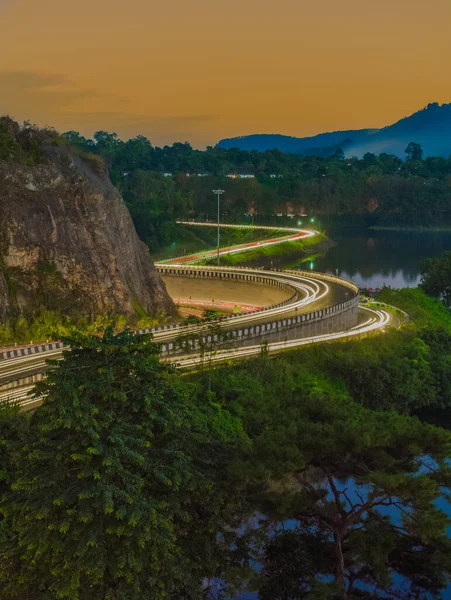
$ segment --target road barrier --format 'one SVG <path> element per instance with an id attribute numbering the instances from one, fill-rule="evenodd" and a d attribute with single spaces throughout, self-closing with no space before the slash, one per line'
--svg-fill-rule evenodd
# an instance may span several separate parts
<path id="1" fill-rule="evenodd" d="M 226 330 L 224 339 L 220 334 L 199 333 L 198 337 L 187 341 L 188 344 L 194 352 L 203 345 L 215 343 L 219 346 L 232 342 L 234 347 L 247 345 L 248 341 L 261 337 L 262 343 L 269 342 L 300 338 L 346 330 L 356 325 L 358 317 L 359 294 L 348 300 L 326 308 L 304 314 L 272 321 L 248 327 L 244 327 L 234 330 Z M 181 334 L 180 339 L 162 344 L 162 356 L 186 353 L 184 340 L 190 335 L 188 331 L 186 338 Z"/>
<path id="2" fill-rule="evenodd" d="M 58 340 L 57 342 L 53 342 L 44 344 L 39 344 L 31 346 L 16 348 L 2 352 L 0 352 L 0 361 L 10 359 L 29 356 L 43 352 L 60 349 L 64 348 L 64 344 Z"/>
<path id="3" fill-rule="evenodd" d="M 265 311 L 292 303 L 299 298 L 299 292 L 287 282 L 277 277 L 277 273 L 332 282 L 350 290 L 351 298 L 335 305 L 300 315 L 277 319 L 268 317 L 268 321 L 246 327 L 227 328 L 227 338 L 232 341 L 234 346 L 241 346 L 259 337 L 264 341 L 273 341 L 283 339 L 288 340 L 294 336 L 302 338 L 307 336 L 337 331 L 353 327 L 357 321 L 359 297 L 359 288 L 352 283 L 336 276 L 307 271 L 298 271 L 290 270 L 259 273 L 258 270 L 245 267 L 226 268 L 222 267 L 198 267 L 190 265 L 169 265 L 157 264 L 157 269 L 161 274 L 208 279 L 226 279 L 246 281 L 288 289 L 293 292 L 290 298 L 278 304 L 260 309 L 249 314 L 262 313 L 262 319 Z M 163 356 L 182 352 L 177 333 L 190 335 L 197 330 L 199 334 L 198 339 L 192 341 L 193 352 L 204 343 L 221 343 L 220 336 L 207 333 L 201 335 L 199 328 L 193 329 L 180 323 L 152 328 L 138 330 L 137 333 L 143 334 L 174 330 L 174 339 L 161 344 Z M 0 360 L 13 359 L 64 348 L 64 344 L 58 341 L 50 343 L 12 349 L 0 353 Z M 233 314 L 221 319 L 222 323 L 237 316 Z"/>

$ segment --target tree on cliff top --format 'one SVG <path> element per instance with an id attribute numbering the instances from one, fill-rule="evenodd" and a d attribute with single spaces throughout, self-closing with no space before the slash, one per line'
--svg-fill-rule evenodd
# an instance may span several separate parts
<path id="1" fill-rule="evenodd" d="M 0 549 L 0 586 L 2 599 L 130 600 L 201 597 L 201 578 L 215 568 L 216 533 L 221 530 L 221 514 L 226 494 L 221 495 L 219 488 L 227 485 L 225 476 L 219 483 L 217 475 L 223 457 L 240 432 L 230 414 L 207 402 L 195 403 L 189 386 L 174 374 L 173 368 L 159 361 L 159 347 L 151 342 L 149 336 L 137 336 L 127 331 L 118 335 L 107 329 L 104 338 L 75 335 L 66 341 L 72 349 L 37 389 L 44 399 L 43 404 L 32 417 L 28 440 L 19 457 L 19 473 L 12 484 L 12 491 L 3 498 L 2 507 L 14 536 Z"/>

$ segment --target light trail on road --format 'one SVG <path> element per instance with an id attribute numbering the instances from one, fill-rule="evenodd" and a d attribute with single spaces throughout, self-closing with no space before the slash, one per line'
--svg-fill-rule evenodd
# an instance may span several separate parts
<path id="1" fill-rule="evenodd" d="M 277 227 L 244 225 L 222 224 L 219 228 L 251 229 L 275 231 L 284 231 L 291 234 L 277 238 L 252 242 L 234 246 L 219 249 L 220 256 L 227 255 L 290 241 L 297 241 L 318 235 L 319 231 L 309 230 L 291 227 Z M 159 264 L 192 264 L 210 258 L 216 258 L 219 251 L 215 249 L 186 256 L 159 261 Z M 177 221 L 178 224 L 193 226 L 208 227 L 213 227 L 217 228 L 217 223 L 206 223 L 186 221 Z"/>
<path id="2" fill-rule="evenodd" d="M 231 281 L 257 281 L 260 286 L 272 279 L 272 285 L 291 288 L 293 293 L 288 300 L 247 313 L 233 314 L 219 321 L 225 331 L 238 331 L 264 324 L 281 325 L 300 323 L 299 315 L 306 313 L 307 319 L 334 313 L 326 309 L 339 307 L 341 311 L 347 302 L 357 297 L 359 288 L 350 282 L 331 275 L 299 271 L 280 271 L 235 267 L 201 267 L 188 265 L 191 261 L 204 260 L 205 254 L 156 263 L 157 268 L 163 275 L 183 277 L 185 272 L 187 277 L 200 277 L 211 282 L 225 280 L 221 272 L 227 273 Z M 43 351 L 33 348 L 33 354 L 0 360 L 0 400 L 7 399 L 20 402 L 24 409 L 37 406 L 39 400 L 30 396 L 34 386 L 30 377 L 42 376 L 49 367 L 46 363 L 47 359 L 60 360 L 65 352 L 62 348 Z M 269 342 L 267 346 L 269 352 L 278 352 L 309 344 L 350 338 L 383 329 L 390 321 L 390 313 L 361 306 L 361 310 L 371 313 L 365 322 L 349 330 L 280 342 Z M 156 343 L 175 342 L 180 336 L 208 331 L 208 323 L 196 325 L 173 325 L 150 331 Z M 318 232 L 294 228 L 277 228 L 293 235 L 221 249 L 223 255 L 245 250 L 314 236 Z M 261 352 L 261 343 L 216 352 L 211 362 L 218 362 L 254 356 Z M 163 358 L 182 368 L 192 369 L 199 364 L 199 356 L 193 355 L 183 357 L 171 356 Z M 271 226 L 247 226 L 248 228 L 274 230 Z M 10 385 L 1 389 L 1 383 L 16 382 L 18 387 Z M 189 223 L 185 224 L 212 227 L 217 224 Z M 213 256 L 217 255 L 215 251 L 208 251 Z M 221 227 L 237 227 L 228 224 Z"/>
<path id="3" fill-rule="evenodd" d="M 281 306 L 269 307 L 257 312 L 234 315 L 223 321 L 223 326 L 225 330 L 243 326 L 247 326 L 270 319 L 286 317 L 293 314 L 301 314 L 304 309 L 326 297 L 330 291 L 330 285 L 322 280 L 307 276 L 302 272 L 281 272 L 257 269 L 238 269 L 231 267 L 207 267 L 212 271 L 226 271 L 239 274 L 246 273 L 271 278 L 278 282 L 290 285 L 301 297 L 290 302 L 285 303 Z M 174 338 L 174 330 L 154 332 L 155 341 L 161 342 Z M 195 326 L 191 325 L 184 328 L 192 332 L 204 326 L 201 325 Z M 179 334 L 183 332 L 183 325 L 177 328 Z M 201 270 L 206 268 L 200 267 L 190 267 Z"/>
<path id="4" fill-rule="evenodd" d="M 233 302 L 227 301 L 211 301 L 191 299 L 179 299 L 173 298 L 173 302 L 178 306 L 189 308 L 191 307 L 195 308 L 222 309 L 234 309 L 237 305 L 240 309 L 240 313 L 245 312 L 245 313 L 258 311 L 263 309 L 266 307 L 258 305 L 243 303 L 239 301 Z"/>
<path id="5" fill-rule="evenodd" d="M 379 330 L 383 330 L 390 323 L 391 315 L 385 310 L 379 310 L 361 306 L 361 310 L 371 313 L 369 319 L 360 325 L 347 331 L 308 337 L 294 340 L 280 342 L 268 343 L 266 350 L 270 353 L 277 353 L 283 351 L 293 350 L 300 347 L 317 343 L 331 342 L 341 340 L 347 340 L 368 335 Z M 262 350 L 262 344 L 235 349 L 219 350 L 212 356 L 208 358 L 208 362 L 214 364 L 258 356 Z M 31 395 L 34 385 L 29 384 L 16 390 L 11 390 L 0 393 L 0 400 L 19 402 L 25 410 L 38 404 L 39 400 Z M 181 369 L 193 370 L 199 367 L 201 360 L 199 356 L 168 357 L 163 359 Z"/>
<path id="6" fill-rule="evenodd" d="M 251 275 L 270 277 L 281 283 L 288 284 L 301 296 L 280 306 L 270 307 L 255 312 L 232 315 L 220 322 L 225 330 L 230 330 L 252 326 L 252 325 L 277 319 L 281 319 L 290 315 L 300 314 L 319 302 L 324 301 L 330 291 L 330 285 L 324 281 L 307 277 L 299 272 L 283 272 L 265 271 L 253 269 L 238 269 L 222 267 L 208 267 L 209 271 L 227 270 L 241 275 L 245 272 Z M 0 384 L 13 380 L 26 377 L 46 368 L 46 359 L 60 359 L 63 352 L 62 348 L 21 357 L 0 360 Z M 152 332 L 153 340 L 158 343 L 171 342 L 181 335 L 198 333 L 207 327 L 207 324 L 189 325 L 182 324 L 177 327 Z M 191 269 L 205 270 L 205 267 L 191 267 Z"/>
<path id="7" fill-rule="evenodd" d="M 361 306 L 360 308 L 374 314 L 371 318 L 362 325 L 347 331 L 310 337 L 301 339 L 281 342 L 268 343 L 267 347 L 267 351 L 273 353 L 297 348 L 306 345 L 323 342 L 334 341 L 342 339 L 348 339 L 358 336 L 367 335 L 372 332 L 382 329 L 390 323 L 390 315 L 387 311 L 373 309 Z M 262 353 L 262 344 L 232 350 L 220 350 L 208 360 L 214 363 L 255 356 Z M 199 365 L 199 357 L 181 357 L 177 360 L 171 360 L 180 368 L 190 369 Z"/>

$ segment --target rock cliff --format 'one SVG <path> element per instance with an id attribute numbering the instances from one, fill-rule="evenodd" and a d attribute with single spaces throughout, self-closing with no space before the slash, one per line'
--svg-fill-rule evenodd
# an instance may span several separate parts
<path id="1" fill-rule="evenodd" d="M 57 309 L 79 315 L 93 315 L 103 313 L 122 313 L 130 316 L 163 312 L 174 315 L 175 308 L 153 264 L 146 246 L 138 238 L 128 211 L 117 190 L 110 181 L 104 164 L 95 156 L 83 155 L 72 149 L 53 132 L 28 128 L 20 130 L 15 122 L 3 117 L 0 121 L 0 137 L 4 160 L 0 160 L 0 320 L 20 315 L 33 315 L 40 311 Z M 5 148 L 11 149 L 5 158 Z"/>

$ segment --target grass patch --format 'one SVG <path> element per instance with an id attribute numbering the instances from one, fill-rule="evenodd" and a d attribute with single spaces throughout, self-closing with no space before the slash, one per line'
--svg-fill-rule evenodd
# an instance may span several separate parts
<path id="1" fill-rule="evenodd" d="M 213 249 L 217 247 L 217 227 L 209 227 L 177 225 L 177 238 L 171 244 L 152 254 L 153 260 L 163 260 L 187 255 L 196 254 L 200 252 Z M 220 230 L 220 247 L 222 248 L 278 237 L 289 234 L 276 229 L 266 230 L 244 228 L 239 226 L 233 228 L 223 227 Z"/>
<path id="2" fill-rule="evenodd" d="M 408 288 L 398 289 L 384 288 L 378 298 L 378 300 L 401 309 L 406 312 L 419 328 L 428 327 L 434 328 L 441 327 L 451 330 L 451 311 L 439 299 L 428 296 L 421 288 Z"/>
<path id="3" fill-rule="evenodd" d="M 298 252 L 307 252 L 314 246 L 326 242 L 328 238 L 324 235 L 319 233 L 317 235 L 297 241 L 292 240 L 269 246 L 263 246 L 228 255 L 221 256 L 221 265 L 228 265 L 232 266 L 251 261 L 264 257 L 278 256 Z M 204 264 L 212 264 L 212 260 Z"/>

